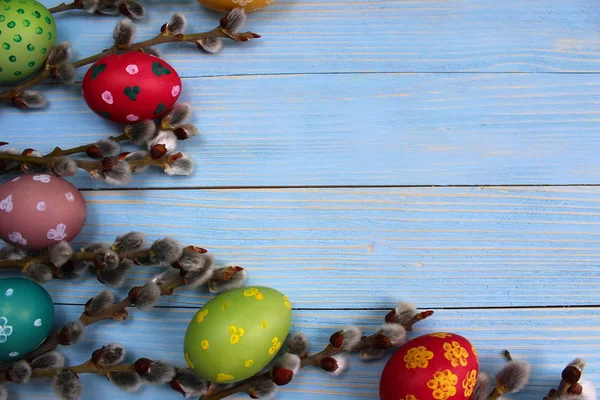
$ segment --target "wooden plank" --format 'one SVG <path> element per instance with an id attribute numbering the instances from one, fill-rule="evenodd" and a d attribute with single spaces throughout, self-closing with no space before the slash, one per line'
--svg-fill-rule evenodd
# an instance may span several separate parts
<path id="1" fill-rule="evenodd" d="M 600 232 L 600 187 L 497 188 L 473 188 L 220 190 L 84 192 L 89 208 L 88 224 L 74 242 L 76 247 L 95 241 L 111 243 L 116 236 L 132 230 L 146 232 L 151 241 L 167 236 L 209 249 L 224 265 L 240 265 L 248 269 L 251 278 L 248 284 L 273 286 L 285 293 L 297 308 L 380 308 L 399 299 L 410 299 L 424 307 L 453 307 L 598 305 L 598 236 Z M 47 286 L 58 303 L 82 303 L 104 288 L 94 278 L 79 282 L 55 281 Z M 184 291 L 161 301 L 162 305 L 192 306 L 207 301 L 211 296 L 203 291 Z M 119 293 L 124 296 L 131 286 L 142 284 L 160 269 L 136 267 Z"/>
<path id="2" fill-rule="evenodd" d="M 430 320 L 423 323 L 408 337 L 412 338 L 428 333 L 443 331 L 461 334 L 471 341 L 479 353 L 481 370 L 494 374 L 504 364 L 499 353 L 505 349 L 510 349 L 515 358 L 528 360 L 532 365 L 532 377 L 527 390 L 510 398 L 519 399 L 542 398 L 551 387 L 557 386 L 563 366 L 579 355 L 588 361 L 584 378 L 594 380 L 598 377 L 600 361 L 600 337 L 597 332 L 600 315 L 599 308 L 567 309 L 472 310 L 438 310 Z M 187 326 L 196 309 L 158 309 L 153 311 L 132 313 L 133 319 L 125 324 L 105 323 L 92 326 L 83 342 L 65 349 L 69 364 L 86 361 L 94 348 L 117 341 L 128 348 L 127 361 L 131 362 L 140 357 L 167 360 L 176 365 L 184 365 L 182 343 Z M 373 363 L 363 363 L 353 354 L 349 369 L 343 377 L 334 378 L 314 369 L 304 369 L 290 385 L 283 387 L 277 398 L 281 400 L 310 399 L 377 399 L 379 377 L 386 360 Z M 332 333 L 349 325 L 359 325 L 367 334 L 375 331 L 385 315 L 384 311 L 294 311 L 293 330 L 307 333 L 312 345 L 311 350 L 318 351 L 324 347 Z M 140 393 L 128 394 L 119 391 L 102 377 L 81 375 L 84 385 L 82 400 L 129 399 L 178 399 L 177 394 L 166 387 L 146 387 Z M 18 399 L 39 399 L 51 397 L 48 382 L 9 387 L 11 394 L 18 394 Z M 60 305 L 56 307 L 60 322 L 76 318 L 81 310 L 77 307 Z M 231 398 L 242 399 L 247 397 L 238 396 Z"/>
<path id="3" fill-rule="evenodd" d="M 187 178 L 168 177 L 162 172 L 137 174 L 129 187 L 298 186 L 335 185 L 580 184 L 600 183 L 597 156 L 600 143 L 598 104 L 600 85 L 595 75 L 534 75 L 482 74 L 363 74 L 359 75 L 256 76 L 252 77 L 187 79 L 183 98 L 194 106 L 194 120 L 203 134 L 181 144 L 180 150 L 188 153 L 198 162 L 194 176 Z M 21 148 L 32 147 L 44 152 L 51 151 L 57 143 L 64 147 L 78 145 L 119 133 L 120 127 L 106 123 L 88 109 L 74 86 L 50 91 L 51 110 L 27 114 L 26 123 L 21 112 L 10 109 L 2 109 L 3 131 L 1 139 Z M 72 181 L 79 187 L 108 187 L 103 182 L 95 183 L 82 172 Z"/>
<path id="4" fill-rule="evenodd" d="M 162 46 L 164 58 L 185 77 L 196 76 L 299 73 L 362 72 L 446 72 L 450 71 L 523 72 L 598 72 L 600 59 L 600 12 L 594 1 L 531 0 L 525 3 L 518 0 L 466 0 L 444 1 L 370 0 L 355 2 L 344 0 L 279 0 L 271 7 L 250 16 L 246 27 L 264 36 L 252 44 L 229 44 L 218 57 L 200 55 L 193 45 Z M 57 14 L 58 39 L 71 41 L 79 57 L 95 54 L 112 45 L 112 33 L 117 17 L 92 18 L 80 12 Z M 190 32 L 206 31 L 215 27 L 222 14 L 207 11 L 192 0 L 166 0 L 146 3 L 148 16 L 136 24 L 139 40 L 145 40 L 155 36 L 174 11 L 186 13 L 190 21 Z M 57 5 L 58 0 L 42 0 L 45 5 Z"/>

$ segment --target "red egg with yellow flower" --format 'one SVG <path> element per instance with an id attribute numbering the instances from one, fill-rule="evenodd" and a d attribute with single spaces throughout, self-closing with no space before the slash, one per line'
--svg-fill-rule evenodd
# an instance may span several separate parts
<path id="1" fill-rule="evenodd" d="M 441 332 L 424 335 L 416 338 L 403 345 L 390 359 L 383 370 L 380 383 L 380 400 L 468 400 L 473 392 L 477 377 L 479 364 L 476 350 L 467 339 L 457 334 Z"/>

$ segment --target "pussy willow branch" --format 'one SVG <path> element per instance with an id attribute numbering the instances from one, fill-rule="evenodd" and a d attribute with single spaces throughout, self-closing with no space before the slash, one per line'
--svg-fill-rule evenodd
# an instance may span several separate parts
<path id="1" fill-rule="evenodd" d="M 200 400 L 219 400 L 233 395 L 239 393 L 244 393 L 253 387 L 254 384 L 261 380 L 271 378 L 271 370 L 262 374 L 257 375 L 245 381 L 239 383 L 229 388 L 222 391 L 203 396 Z M 312 366 L 319 366 L 322 359 L 343 353 L 348 351 L 342 348 L 336 348 L 329 344 L 325 349 L 320 352 L 303 359 L 301 362 L 301 368 Z M 363 338 L 359 344 L 350 351 L 359 351 L 364 348 L 369 348 L 377 343 L 377 334 Z M 414 324 L 432 315 L 432 311 L 423 311 L 415 316 L 415 317 L 404 325 L 406 331 L 411 331 Z"/>
<path id="2" fill-rule="evenodd" d="M 60 147 L 56 147 L 51 153 L 44 155 L 44 157 L 57 156 L 64 156 L 87 152 L 88 148 L 94 145 L 96 143 L 90 143 L 88 144 L 66 149 L 61 149 Z M 111 136 L 107 139 L 117 142 L 121 142 L 129 140 L 129 138 L 126 133 L 124 133 L 118 136 Z M 9 168 L 4 171 L 0 171 L 0 175 L 2 175 L 17 171 L 21 168 L 18 164 Z"/>
<path id="3" fill-rule="evenodd" d="M 199 40 L 210 38 L 219 38 L 235 40 L 244 37 L 259 37 L 250 32 L 234 34 L 220 26 L 212 30 L 200 33 L 188 34 L 169 35 L 159 34 L 153 38 L 148 40 L 132 44 L 125 49 L 121 49 L 114 46 L 95 55 L 76 61 L 72 63 L 75 69 L 95 62 L 107 55 L 114 54 L 125 51 L 138 51 L 148 47 L 163 44 L 177 42 L 190 42 L 194 43 Z M 9 101 L 27 89 L 46 81 L 50 76 L 50 70 L 48 67 L 31 79 L 9 90 L 0 93 L 0 101 Z"/>
<path id="4" fill-rule="evenodd" d="M 17 260 L 6 260 L 0 261 L 0 269 L 6 269 L 17 268 L 24 269 L 33 262 L 50 262 L 50 256 L 47 254 L 38 256 L 25 258 Z M 74 253 L 69 260 L 74 261 L 94 261 L 96 258 L 96 253 L 92 252 L 81 252 L 77 253 Z M 133 260 L 137 257 L 148 254 L 151 248 L 147 248 L 138 251 L 132 254 L 130 253 L 118 253 L 120 260 L 128 259 Z"/>
<path id="5" fill-rule="evenodd" d="M 95 374 L 105 376 L 110 373 L 135 371 L 135 364 L 126 364 L 110 366 L 98 366 L 89 361 L 82 364 L 74 366 L 58 368 L 38 369 L 32 369 L 31 378 L 46 378 L 53 377 L 64 371 L 70 371 L 79 374 L 85 373 L 90 374 Z M 8 380 L 5 374 L 0 375 L 0 383 L 9 381 Z"/>
<path id="6" fill-rule="evenodd" d="M 31 164 L 46 165 L 51 168 L 56 157 L 54 156 L 34 157 L 14 154 L 0 153 L 0 160 L 5 160 L 14 162 Z M 137 160 L 124 160 L 131 166 L 131 171 L 135 172 L 139 168 L 147 166 L 156 166 L 163 167 L 168 164 L 170 164 L 170 159 L 171 155 L 167 154 L 159 158 L 154 159 L 150 157 Z M 102 160 L 90 161 L 75 159 L 77 167 L 91 173 L 95 171 L 103 169 L 103 165 Z"/>
<path id="7" fill-rule="evenodd" d="M 133 294 L 131 290 L 129 295 L 120 301 L 105 308 L 92 315 L 90 315 L 84 311 L 79 318 L 82 324 L 86 327 L 95 323 L 105 320 L 110 320 L 115 319 L 115 315 L 122 313 L 133 304 Z M 46 339 L 37 349 L 30 353 L 25 358 L 28 360 L 32 360 L 41 355 L 53 350 L 60 345 L 58 334 L 53 334 Z M 161 292 L 161 296 L 170 295 L 178 288 L 185 285 L 182 276 L 177 276 L 176 278 L 160 286 Z"/>
<path id="8" fill-rule="evenodd" d="M 83 1 L 81 0 L 75 0 L 74 2 L 70 3 L 62 3 L 56 6 L 49 8 L 50 13 L 54 14 L 56 13 L 83 8 Z"/>

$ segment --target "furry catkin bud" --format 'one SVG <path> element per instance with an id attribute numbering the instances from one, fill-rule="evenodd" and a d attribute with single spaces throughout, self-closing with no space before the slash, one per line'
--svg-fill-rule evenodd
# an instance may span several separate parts
<path id="1" fill-rule="evenodd" d="M 591 381 L 587 380 L 582 380 L 578 383 L 582 386 L 582 390 L 581 394 L 584 396 L 585 400 L 596 400 L 597 398 L 597 392 L 595 384 Z"/>
<path id="2" fill-rule="evenodd" d="M 210 54 L 215 54 L 221 51 L 223 47 L 222 39 L 217 38 L 206 38 L 204 39 L 196 40 L 196 44 L 199 49 L 204 51 Z"/>
<path id="3" fill-rule="evenodd" d="M 255 382 L 252 386 L 248 391 L 249 396 L 253 399 L 272 399 L 276 394 L 278 390 L 278 386 L 270 379 L 266 378 L 262 378 Z"/>
<path id="4" fill-rule="evenodd" d="M 97 179 L 101 179 L 110 184 L 115 185 L 123 185 L 129 183 L 131 179 L 131 169 L 129 163 L 125 161 L 120 161 L 112 162 L 110 159 L 106 158 L 103 161 L 103 166 L 102 170 L 92 170 L 90 173 L 91 176 Z"/>
<path id="5" fill-rule="evenodd" d="M 120 364 L 124 359 L 126 355 L 125 349 L 122 344 L 117 343 L 113 343 L 96 350 L 93 353 L 91 359 L 94 364 L 98 366 L 111 366 Z"/>
<path id="6" fill-rule="evenodd" d="M 361 342 L 362 336 L 362 330 L 355 326 L 351 326 L 341 331 L 334 333 L 330 338 L 330 344 L 335 348 L 341 348 L 347 351 L 353 350 Z"/>
<path id="7" fill-rule="evenodd" d="M 64 368 L 65 360 L 63 355 L 57 351 L 54 350 L 44 354 L 34 359 L 31 363 L 31 367 L 34 369 L 43 369 Z"/>
<path id="8" fill-rule="evenodd" d="M 246 21 L 247 17 L 244 8 L 240 7 L 234 9 L 221 19 L 221 27 L 227 30 L 232 33 L 237 33 L 244 25 Z"/>
<path id="9" fill-rule="evenodd" d="M 114 302 L 115 298 L 113 293 L 110 290 L 106 289 L 99 294 L 89 300 L 86 305 L 85 310 L 86 314 L 90 315 L 94 315 L 105 308 L 111 306 Z"/>
<path id="10" fill-rule="evenodd" d="M 145 9 L 139 1 L 135 0 L 125 0 L 121 2 L 120 9 L 121 13 L 133 19 L 142 19 L 145 15 Z"/>
<path id="11" fill-rule="evenodd" d="M 126 255 L 130 255 L 140 250 L 145 246 L 146 242 L 146 234 L 139 232 L 130 232 L 126 234 L 117 237 L 115 241 L 112 246 L 112 249 L 122 254 Z"/>
<path id="12" fill-rule="evenodd" d="M 140 50 L 140 52 L 157 57 L 157 58 L 161 58 L 162 56 L 159 50 L 154 47 L 150 46 L 149 46 Z"/>
<path id="13" fill-rule="evenodd" d="M 58 44 L 52 49 L 47 59 L 46 63 L 51 66 L 55 66 L 61 63 L 65 62 L 69 60 L 71 56 L 71 47 L 70 43 L 65 41 Z"/>
<path id="14" fill-rule="evenodd" d="M 209 283 L 209 290 L 213 293 L 218 293 L 242 287 L 245 283 L 247 279 L 247 271 L 240 267 L 232 267 L 222 268 L 214 271 L 213 276 Z"/>
<path id="15" fill-rule="evenodd" d="M 348 358 L 346 354 L 342 353 L 337 355 L 332 356 L 323 358 L 320 363 L 320 367 L 325 371 L 333 375 L 339 375 L 343 373 L 347 369 L 348 365 Z"/>
<path id="16" fill-rule="evenodd" d="M 28 265 L 25 271 L 25 275 L 29 278 L 38 283 L 43 284 L 49 282 L 53 277 L 53 273 L 52 268 L 50 265 L 43 263 L 39 263 L 34 262 L 29 264 Z"/>
<path id="17" fill-rule="evenodd" d="M 87 11 L 88 13 L 93 14 L 98 10 L 98 5 L 99 7 L 100 0 L 83 0 L 83 10 Z"/>
<path id="18" fill-rule="evenodd" d="M 73 255 L 73 249 L 70 244 L 66 241 L 62 240 L 53 244 L 48 247 L 48 253 L 51 263 L 56 266 L 59 267 L 66 263 Z"/>
<path id="19" fill-rule="evenodd" d="M 58 340 L 61 345 L 71 345 L 80 341 L 83 339 L 85 326 L 83 324 L 79 319 L 68 322 L 60 329 L 58 333 Z"/>
<path id="20" fill-rule="evenodd" d="M 25 360 L 21 360 L 13 364 L 10 370 L 6 374 L 7 379 L 11 382 L 18 384 L 24 384 L 28 382 L 31 378 L 32 372 L 32 368 L 30 364 Z"/>
<path id="21" fill-rule="evenodd" d="M 12 106 L 18 109 L 41 109 L 47 106 L 47 100 L 41 92 L 34 90 L 23 90 L 19 95 L 12 98 L 10 100 Z"/>
<path id="22" fill-rule="evenodd" d="M 185 140 L 191 137 L 196 136 L 197 136 L 199 132 L 195 125 L 191 124 L 184 124 L 179 127 L 175 128 L 173 131 L 178 140 Z"/>
<path id="23" fill-rule="evenodd" d="M 183 33 L 187 24 L 187 20 L 184 14 L 180 13 L 175 13 L 167 23 L 163 26 L 161 30 L 163 34 L 169 36 L 178 34 Z"/>
<path id="24" fill-rule="evenodd" d="M 184 248 L 182 254 L 179 259 L 172 263 L 172 267 L 185 271 L 191 271 L 204 270 L 211 267 L 213 263 L 213 258 L 205 252 L 206 250 L 197 247 L 189 246 Z"/>
<path id="25" fill-rule="evenodd" d="M 108 15 L 117 15 L 120 13 L 119 9 L 119 5 L 121 1 L 122 0 L 99 0 L 98 6 L 97 7 L 97 11 L 100 13 Z"/>
<path id="26" fill-rule="evenodd" d="M 162 118 L 161 123 L 161 129 L 166 130 L 171 130 L 183 124 L 188 121 L 191 116 L 192 110 L 190 105 L 185 103 L 176 103 L 166 115 Z"/>
<path id="27" fill-rule="evenodd" d="M 287 342 L 286 349 L 287 347 L 287 352 L 293 354 L 297 355 L 301 358 L 305 358 L 308 352 L 309 342 L 307 337 L 304 333 L 298 332 L 288 337 Z"/>
<path id="28" fill-rule="evenodd" d="M 76 174 L 78 169 L 76 161 L 69 157 L 66 156 L 56 157 L 51 167 L 52 172 L 57 176 L 72 176 Z"/>
<path id="29" fill-rule="evenodd" d="M 176 376 L 175 368 L 169 363 L 165 361 L 154 361 L 146 359 L 140 359 L 135 363 L 136 371 L 141 377 L 143 381 L 153 384 L 162 385 L 171 381 Z"/>
<path id="30" fill-rule="evenodd" d="M 152 139 L 156 132 L 156 126 L 154 122 L 150 120 L 144 120 L 125 126 L 125 132 L 130 141 L 136 145 L 140 146 L 144 145 Z"/>
<path id="31" fill-rule="evenodd" d="M 138 391 L 141 387 L 143 383 L 141 377 L 135 372 L 116 372 L 114 373 L 108 373 L 107 377 L 111 383 L 118 387 L 122 390 L 128 392 L 134 392 Z"/>
<path id="32" fill-rule="evenodd" d="M 138 151 L 127 154 L 124 159 L 128 162 L 130 163 L 134 161 L 138 161 L 143 160 L 147 158 L 149 154 L 147 152 L 143 151 Z M 146 165 L 141 165 L 143 166 L 131 166 L 132 173 L 133 172 L 142 172 L 146 170 L 150 166 Z"/>
<path id="33" fill-rule="evenodd" d="M 117 288 L 122 286 L 124 284 L 126 275 L 129 270 L 133 267 L 133 263 L 129 260 L 123 260 L 116 269 L 110 270 L 105 269 L 96 271 L 97 277 L 100 282 L 109 286 Z"/>
<path id="34" fill-rule="evenodd" d="M 23 249 L 12 247 L 14 246 L 7 245 L 1 248 L 0 249 L 0 261 L 9 260 L 20 260 L 26 257 L 26 253 Z"/>
<path id="35" fill-rule="evenodd" d="M 183 253 L 183 249 L 180 243 L 176 240 L 172 238 L 166 238 L 158 240 L 153 243 L 150 249 L 150 256 L 154 264 L 165 264 L 169 265 L 175 262 L 181 257 Z"/>
<path id="36" fill-rule="evenodd" d="M 168 157 L 168 162 L 164 166 L 164 171 L 169 175 L 173 176 L 175 175 L 186 176 L 190 175 L 193 171 L 194 167 L 194 160 L 186 155 L 180 152 L 175 154 Z"/>
<path id="37" fill-rule="evenodd" d="M 61 400 L 78 400 L 81 394 L 81 386 L 79 378 L 74 372 L 70 371 L 63 371 L 54 377 L 52 383 L 53 390 L 57 396 Z"/>
<path id="38" fill-rule="evenodd" d="M 120 151 L 120 147 L 118 142 L 112 139 L 101 139 L 94 144 L 98 150 L 103 157 L 108 156 L 116 156 Z"/>
<path id="39" fill-rule="evenodd" d="M 5 385 L 1 384 L 0 385 L 0 400 L 8 400 L 8 391 Z"/>
<path id="40" fill-rule="evenodd" d="M 178 142 L 177 138 L 172 131 L 165 130 L 161 130 L 160 132 L 147 143 L 148 150 L 150 150 L 155 146 L 161 144 L 165 146 L 167 152 L 171 152 L 175 150 L 177 146 L 177 142 Z"/>
<path id="41" fill-rule="evenodd" d="M 161 295 L 161 289 L 156 283 L 152 282 L 148 282 L 147 284 L 141 287 L 133 288 L 130 292 L 130 297 L 134 305 L 138 308 L 142 310 L 148 310 L 152 308 L 158 301 Z"/>
<path id="42" fill-rule="evenodd" d="M 66 83 L 70 83 L 74 82 L 77 76 L 77 72 L 75 68 L 72 63 L 66 61 L 60 63 L 50 70 L 52 76 L 56 81 Z"/>
<path id="43" fill-rule="evenodd" d="M 578 382 L 585 368 L 586 363 L 584 359 L 580 358 L 576 358 L 562 371 L 561 378 L 566 382 L 572 385 Z"/>
<path id="44" fill-rule="evenodd" d="M 176 371 L 175 377 L 171 380 L 170 385 L 172 389 L 182 394 L 187 398 L 194 397 L 201 397 L 207 394 L 210 386 L 209 382 L 203 380 L 190 369 L 188 368 L 178 368 Z"/>
<path id="45" fill-rule="evenodd" d="M 385 322 L 390 323 L 395 323 L 403 325 L 411 321 L 413 317 L 417 314 L 417 309 L 413 304 L 405 302 L 400 302 L 396 308 L 388 313 L 385 318 Z"/>
<path id="46" fill-rule="evenodd" d="M 119 21 L 115 27 L 113 33 L 114 43 L 117 48 L 122 49 L 126 49 L 133 41 L 134 36 L 135 32 L 135 26 L 130 19 L 124 19 Z"/>
<path id="47" fill-rule="evenodd" d="M 384 349 L 398 345 L 406 343 L 407 334 L 405 329 L 402 325 L 385 323 L 387 324 L 383 324 L 377 332 L 377 342 L 376 347 Z"/>
<path id="48" fill-rule="evenodd" d="M 486 400 L 491 390 L 490 386 L 491 384 L 491 380 L 489 375 L 482 371 L 479 371 L 473 393 L 469 400 Z"/>
<path id="49" fill-rule="evenodd" d="M 212 266 L 209 266 L 203 269 L 192 271 L 182 271 L 182 277 L 184 282 L 189 288 L 193 289 L 205 284 L 209 281 L 212 276 L 213 272 Z"/>
<path id="50" fill-rule="evenodd" d="M 360 353 L 361 360 L 366 361 L 378 360 L 384 358 L 385 356 L 385 351 L 384 349 L 380 349 L 374 346 L 369 347 L 361 348 Z"/>
<path id="51" fill-rule="evenodd" d="M 289 353 L 285 353 L 275 361 L 272 371 L 272 378 L 273 382 L 279 386 L 283 386 L 288 384 L 292 380 L 294 375 L 298 372 L 301 367 L 301 360 L 299 356 L 294 354 Z"/>
<path id="52" fill-rule="evenodd" d="M 496 389 L 502 394 L 514 393 L 523 389 L 528 382 L 531 370 L 531 366 L 528 362 L 521 360 L 514 361 L 509 361 L 496 376 Z"/>
<path id="53" fill-rule="evenodd" d="M 100 269 L 112 270 L 117 268 L 121 261 L 118 253 L 111 249 L 106 248 L 102 247 L 95 251 L 95 266 Z"/>

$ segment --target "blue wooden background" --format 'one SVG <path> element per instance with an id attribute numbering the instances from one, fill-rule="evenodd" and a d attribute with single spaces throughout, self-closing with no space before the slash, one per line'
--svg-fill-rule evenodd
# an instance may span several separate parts
<path id="1" fill-rule="evenodd" d="M 479 351 L 483 370 L 493 373 L 503 364 L 500 352 L 506 348 L 533 364 L 531 386 L 514 399 L 541 399 L 550 387 L 557 386 L 562 367 L 577 355 L 588 359 L 587 379 L 596 380 L 600 372 L 600 297 L 598 293 L 600 245 L 600 107 L 600 8 L 597 0 L 421 0 L 305 1 L 278 0 L 273 6 L 250 16 L 247 27 L 264 38 L 245 44 L 227 43 L 221 55 L 203 56 L 191 45 L 162 46 L 163 57 L 179 71 L 184 81 L 182 100 L 192 104 L 201 136 L 182 143 L 181 149 L 194 157 L 198 165 L 192 177 L 172 178 L 160 173 L 138 174 L 126 188 L 116 190 L 80 174 L 70 180 L 83 190 L 89 205 L 89 222 L 74 242 L 108 241 L 129 230 L 143 230 L 152 239 L 168 236 L 212 250 L 220 262 L 240 264 L 250 270 L 250 283 L 275 287 L 288 295 L 295 306 L 294 329 L 306 332 L 318 350 L 333 331 L 352 323 L 373 331 L 396 301 L 409 301 L 437 312 L 411 335 L 446 329 L 467 336 Z M 201 291 L 184 291 L 161 301 L 159 308 L 149 312 L 133 311 L 127 324 L 103 323 L 91 327 L 84 342 L 65 351 L 71 364 L 86 360 L 91 349 L 116 340 L 128 346 L 131 361 L 138 357 L 162 358 L 183 366 L 182 340 L 188 320 L 211 295 Z M 49 110 L 27 113 L 0 108 L 1 141 L 46 152 L 57 146 L 77 145 L 119 133 L 119 127 L 96 118 L 82 100 L 78 85 L 43 87 L 52 105 Z M 279 394 L 281 400 L 377 399 L 378 378 L 385 361 L 365 365 L 354 357 L 349 372 L 340 379 L 312 370 L 305 371 Z M 57 15 L 58 39 L 71 41 L 78 58 L 90 55 L 110 46 L 115 17 L 91 17 L 79 11 Z M 139 39 L 151 38 L 175 10 L 188 14 L 191 30 L 213 29 L 221 15 L 205 10 L 192 0 L 147 1 L 148 17 L 137 23 Z M 56 281 L 46 285 L 57 305 L 57 324 L 78 316 L 85 301 L 103 288 L 91 277 L 74 284 Z M 99 377 L 85 376 L 84 399 L 178 399 L 180 395 L 163 387 L 125 395 Z M 10 386 L 12 399 L 51 399 L 48 382 L 22 387 Z M 158 270 L 138 268 L 128 276 L 126 287 L 143 282 Z"/>

